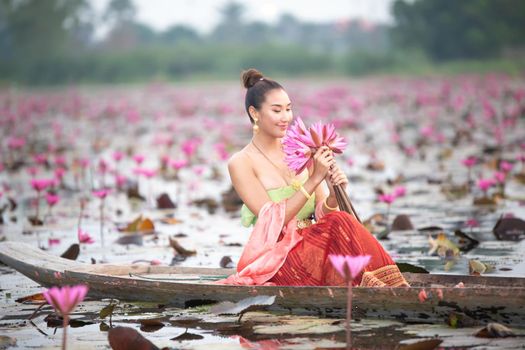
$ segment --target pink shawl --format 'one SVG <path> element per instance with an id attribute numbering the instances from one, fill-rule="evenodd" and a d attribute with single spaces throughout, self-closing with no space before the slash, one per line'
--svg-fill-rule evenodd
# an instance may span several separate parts
<path id="1" fill-rule="evenodd" d="M 295 216 L 284 226 L 284 222 L 286 205 L 286 201 L 282 201 L 277 203 L 269 201 L 263 206 L 260 211 L 254 228 L 237 265 L 237 272 L 225 279 L 214 282 L 220 284 L 247 285 L 273 285 L 273 283 L 268 281 L 274 276 L 284 263 L 288 254 L 303 238 L 298 232 L 296 227 L 297 223 Z M 321 206 L 316 205 L 316 214 L 318 218 L 323 215 Z M 282 240 L 278 241 L 281 232 L 285 232 Z"/>

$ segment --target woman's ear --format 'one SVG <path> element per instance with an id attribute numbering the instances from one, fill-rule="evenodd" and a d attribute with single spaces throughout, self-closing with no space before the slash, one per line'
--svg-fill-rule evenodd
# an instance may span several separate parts
<path id="1" fill-rule="evenodd" d="M 259 114 L 256 108 L 252 106 L 250 106 L 248 110 L 251 117 L 253 121 L 255 121 L 259 119 Z"/>

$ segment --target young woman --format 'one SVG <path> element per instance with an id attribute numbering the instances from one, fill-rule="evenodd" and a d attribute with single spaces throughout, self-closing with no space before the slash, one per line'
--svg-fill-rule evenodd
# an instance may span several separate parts
<path id="1" fill-rule="evenodd" d="M 237 273 L 217 283 L 255 285 L 345 285 L 344 279 L 333 269 L 328 254 L 357 255 L 367 254 L 372 256 L 370 263 L 361 274 L 354 279 L 354 285 L 369 286 L 399 286 L 407 284 L 393 260 L 374 237 L 350 214 L 339 211 L 333 185 L 341 185 L 345 188 L 349 181 L 337 164 L 331 151 L 326 147 L 321 147 L 313 156 L 313 166 L 297 176 L 285 165 L 281 141 L 292 120 L 292 105 L 289 97 L 282 86 L 253 68 L 242 73 L 242 81 L 246 90 L 245 107 L 253 127 L 253 138 L 242 150 L 232 156 L 228 164 L 231 180 L 236 191 L 244 203 L 241 212 L 243 226 L 254 225 L 254 229 L 237 265 Z M 322 182 L 327 184 L 329 195 L 324 193 Z"/>

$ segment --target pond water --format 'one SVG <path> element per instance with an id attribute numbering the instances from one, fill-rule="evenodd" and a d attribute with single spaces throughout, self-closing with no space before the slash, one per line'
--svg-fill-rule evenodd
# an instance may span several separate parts
<path id="1" fill-rule="evenodd" d="M 4 206 L 0 240 L 28 242 L 58 256 L 77 240 L 78 225 L 94 239 L 94 244 L 82 244 L 77 261 L 150 264 L 152 260 L 164 265 L 218 267 L 224 255 L 236 262 L 251 231 L 241 226 L 238 207 L 222 198 L 230 188 L 225 159 L 249 141 L 251 129 L 242 107 L 243 95 L 236 83 L 220 83 L 203 86 L 153 84 L 148 86 L 27 91 L 11 89 L 0 94 L 3 139 L 0 207 Z M 390 225 L 397 215 L 407 215 L 415 229 L 391 231 L 381 242 L 397 261 L 412 263 L 436 273 L 469 274 L 469 259 L 490 265 L 486 275 L 525 277 L 525 240 L 497 240 L 492 229 L 502 214 L 525 219 L 525 189 L 520 156 L 525 155 L 525 83 L 520 77 L 494 76 L 416 79 L 387 78 L 356 81 L 285 82 L 294 105 L 294 113 L 307 121 L 333 121 L 349 145 L 338 161 L 351 180 L 347 191 L 362 220 L 379 213 Z M 180 309 L 117 301 L 111 325 L 133 327 L 160 348 L 277 348 L 288 349 L 344 347 L 345 335 L 342 320 L 249 311 L 239 324 L 236 317 L 215 317 L 204 308 Z M 42 291 L 41 287 L 10 268 L 0 266 L 0 349 L 16 341 L 12 348 L 60 348 L 62 329 L 46 321 L 53 310 L 47 305 L 29 320 L 38 305 L 16 303 L 15 299 Z M 442 347 L 522 348 L 523 338 L 485 339 L 472 336 L 479 327 L 453 329 L 446 325 L 402 324 L 394 321 L 361 319 L 353 323 L 355 348 L 392 348 L 401 342 L 437 337 L 443 340 Z M 77 327 L 69 327 L 69 348 L 109 348 L 107 337 L 108 319 L 100 319 L 99 311 L 111 301 L 85 300 L 72 315 Z M 460 245 L 454 231 L 460 229 L 480 244 L 451 258 L 430 253 L 429 235 L 433 240 L 441 230 L 455 244 Z M 30 179 L 51 179 L 61 172 L 60 181 L 51 186 L 60 199 L 50 212 L 43 195 L 38 210 L 43 226 L 31 226 L 27 218 L 36 214 L 36 193 L 30 184 Z M 487 193 L 496 199 L 492 205 L 474 205 L 475 199 L 484 195 L 476 181 L 495 177 L 503 159 L 513 166 L 505 175 L 505 198 L 498 197 L 496 184 Z M 118 230 L 140 215 L 153 221 L 156 233 L 146 235 L 123 233 Z M 378 192 L 390 193 L 398 186 L 403 186 L 407 192 L 389 207 L 378 200 Z M 197 253 L 190 257 L 175 256 L 168 238 L 175 237 L 180 245 Z M 471 155 L 478 159 L 470 171 L 473 182 L 469 193 L 460 188 L 467 181 L 469 170 L 461 162 Z M 164 192 L 178 205 L 176 209 L 156 209 L 156 198 Z M 91 194 L 93 189 L 111 188 L 103 209 L 104 222 L 101 227 L 100 199 Z M 381 235 L 386 226 L 379 220 L 370 224 L 372 232 Z M 137 184 L 142 200 L 130 198 L 126 189 Z M 155 319 L 162 327 L 141 326 L 143 319 Z M 417 230 L 430 226 L 440 226 L 439 231 Z M 512 328 L 517 334 L 525 334 L 524 329 Z M 189 317 L 199 320 L 185 323 Z M 15 146 L 18 138 L 24 145 Z"/>

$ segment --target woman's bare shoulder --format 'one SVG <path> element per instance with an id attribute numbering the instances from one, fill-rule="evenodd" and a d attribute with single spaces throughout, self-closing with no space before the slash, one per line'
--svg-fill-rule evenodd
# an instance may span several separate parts
<path id="1" fill-rule="evenodd" d="M 246 148 L 243 148 L 243 149 L 233 154 L 228 161 L 228 167 L 230 171 L 235 170 L 246 170 L 252 168 L 252 162 L 250 157 Z"/>

